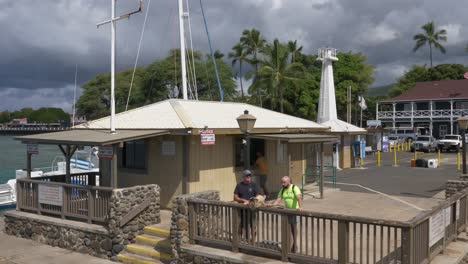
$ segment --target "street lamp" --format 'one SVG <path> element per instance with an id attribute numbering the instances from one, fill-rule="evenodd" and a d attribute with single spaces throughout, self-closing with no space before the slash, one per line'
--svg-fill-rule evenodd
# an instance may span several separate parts
<path id="1" fill-rule="evenodd" d="M 466 162 L 466 145 L 465 136 L 466 130 L 468 127 L 468 117 L 466 117 L 462 115 L 462 116 L 457 119 L 458 124 L 461 131 L 462 140 L 463 156 L 463 174 L 465 174 L 467 173 Z"/>
<path id="2" fill-rule="evenodd" d="M 253 115 L 249 114 L 249 110 L 245 110 L 243 114 L 239 116 L 236 120 L 237 120 L 240 130 L 243 134 L 245 134 L 246 145 L 244 158 L 244 169 L 249 169 L 250 163 L 250 144 L 249 133 L 253 130 L 256 120 L 256 119 Z"/>

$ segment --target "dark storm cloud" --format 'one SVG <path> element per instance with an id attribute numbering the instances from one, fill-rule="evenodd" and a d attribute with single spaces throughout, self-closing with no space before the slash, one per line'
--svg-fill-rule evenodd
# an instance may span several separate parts
<path id="1" fill-rule="evenodd" d="M 203 0 L 214 49 L 218 49 L 227 54 L 239 38 L 243 29 L 258 28 L 270 41 L 276 37 L 283 41 L 297 39 L 307 53 L 315 53 L 321 46 L 331 46 L 343 51 L 361 52 L 367 56 L 369 62 L 376 66 L 376 85 L 391 83 L 413 64 L 429 64 L 427 46 L 415 53 L 411 52 L 414 45 L 412 36 L 421 31 L 420 26 L 433 19 L 437 26 L 446 28 L 448 32 L 447 54 L 434 53 L 434 63 L 467 63 L 465 50 L 468 20 L 465 14 L 466 4 L 461 0 L 417 0 L 413 1 L 401 0 L 243 0 Z M 10 1 L 0 0 L 0 29 L 2 33 L 0 40 L 1 59 L 0 64 L 0 94 L 25 103 L 13 104 L 4 100 L 0 101 L 0 110 L 16 108 L 20 105 L 45 106 L 54 104 L 72 105 L 75 64 L 78 65 L 78 83 L 82 84 L 97 74 L 110 70 L 110 29 L 108 24 L 96 29 L 97 23 L 110 18 L 110 1 L 92 0 L 52 0 L 34 1 L 24 0 Z M 141 50 L 139 65 L 144 65 L 167 55 L 169 49 L 178 47 L 177 0 L 152 0 Z M 129 19 L 119 21 L 117 25 L 117 69 L 133 67 L 143 22 L 144 14 L 136 14 Z M 208 43 L 198 0 L 190 1 L 193 43 L 195 49 L 208 53 Z M 138 0 L 117 1 L 117 15 L 137 8 Z M 144 0 L 145 11 L 149 0 Z"/>

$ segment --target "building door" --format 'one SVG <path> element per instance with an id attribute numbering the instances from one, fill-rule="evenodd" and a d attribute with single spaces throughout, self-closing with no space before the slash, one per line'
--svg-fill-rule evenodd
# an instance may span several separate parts
<path id="1" fill-rule="evenodd" d="M 439 128 L 439 134 L 440 138 L 443 138 L 447 133 L 447 125 L 443 124 L 444 125 L 440 125 Z"/>

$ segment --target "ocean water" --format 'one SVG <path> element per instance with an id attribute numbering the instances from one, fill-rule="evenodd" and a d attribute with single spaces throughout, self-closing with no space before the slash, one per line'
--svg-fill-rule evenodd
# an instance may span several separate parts
<path id="1" fill-rule="evenodd" d="M 25 169 L 27 166 L 26 145 L 15 139 L 11 136 L 0 136 L 0 183 L 6 183 L 10 179 L 15 178 L 15 171 L 18 169 Z M 38 145 L 39 153 L 32 156 L 32 169 L 37 168 L 50 167 L 56 156 L 64 157 L 57 145 Z"/>

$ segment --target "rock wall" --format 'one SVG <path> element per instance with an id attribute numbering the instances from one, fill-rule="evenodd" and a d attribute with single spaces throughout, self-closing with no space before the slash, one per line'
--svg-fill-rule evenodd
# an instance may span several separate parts
<path id="1" fill-rule="evenodd" d="M 113 246 L 118 247 L 117 254 L 123 249 L 123 246 L 135 242 L 136 235 L 141 235 L 145 226 L 156 224 L 161 222 L 160 215 L 160 187 L 157 185 L 145 185 L 121 189 L 115 189 L 110 200 L 110 209 L 108 227 L 109 233 L 112 238 Z M 144 204 L 147 200 L 150 204 L 138 215 L 132 219 L 122 227 L 120 225 L 123 217 L 133 209 L 135 209 L 140 205 Z"/>
<path id="2" fill-rule="evenodd" d="M 113 246 L 113 242 L 111 236 L 107 233 L 105 229 L 100 232 L 96 230 L 91 230 L 87 231 L 73 226 L 53 224 L 49 222 L 45 222 L 40 220 L 35 220 L 17 217 L 7 213 L 5 216 L 5 231 L 7 234 L 33 240 L 48 245 L 64 248 L 82 253 L 89 254 L 97 257 L 106 258 L 111 258 L 113 255 L 118 254 L 115 250 L 119 248 Z"/>
<path id="3" fill-rule="evenodd" d="M 195 255 L 190 253 L 184 254 L 184 258 L 183 263 L 188 264 L 220 264 L 218 263 L 227 264 L 239 264 L 239 262 L 230 262 L 218 257 L 211 257 Z"/>
<path id="4" fill-rule="evenodd" d="M 446 184 L 445 191 L 445 193 L 446 199 L 468 187 L 468 181 L 464 180 L 448 180 Z"/>
<path id="5" fill-rule="evenodd" d="M 134 243 L 136 235 L 143 234 L 144 226 L 160 223 L 160 187 L 157 185 L 145 185 L 113 190 L 110 200 L 109 208 L 109 216 L 107 225 L 97 225 L 34 214 L 16 211 L 8 212 L 5 215 L 5 231 L 7 234 L 34 240 L 46 244 L 60 247 L 104 258 L 109 258 L 116 261 L 116 256 L 122 251 L 127 244 Z M 126 218 L 130 220 L 122 226 L 121 223 Z M 138 209 L 142 205 L 145 205 L 140 213 Z M 129 215 L 136 215 L 132 218 L 128 218 Z"/>
<path id="6" fill-rule="evenodd" d="M 171 223 L 170 237 L 173 255 L 176 263 L 185 263 L 183 254 L 181 252 L 181 245 L 189 242 L 189 223 L 188 212 L 187 199 L 192 198 L 197 198 L 211 200 L 219 200 L 220 198 L 219 191 L 206 191 L 202 192 L 177 196 L 173 201 Z"/>

